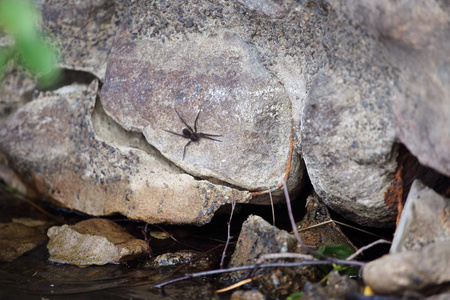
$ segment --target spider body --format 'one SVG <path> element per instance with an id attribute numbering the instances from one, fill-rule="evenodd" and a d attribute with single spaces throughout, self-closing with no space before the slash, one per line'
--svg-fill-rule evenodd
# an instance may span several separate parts
<path id="1" fill-rule="evenodd" d="M 222 141 L 214 138 L 212 137 L 219 137 L 223 135 L 219 135 L 211 134 L 197 132 L 197 123 L 199 115 L 201 111 L 201 109 L 198 113 L 195 120 L 194 124 L 194 128 L 188 125 L 178 112 L 175 108 L 175 110 L 177 114 L 180 119 L 187 127 L 186 127 L 182 129 L 182 134 L 174 132 L 169 130 L 163 129 L 164 131 L 186 138 L 190 140 L 187 143 L 184 147 L 183 154 L 183 161 L 184 159 L 187 146 L 189 146 L 191 142 L 199 142 L 201 138 L 204 138 L 219 142 L 223 142 Z"/>

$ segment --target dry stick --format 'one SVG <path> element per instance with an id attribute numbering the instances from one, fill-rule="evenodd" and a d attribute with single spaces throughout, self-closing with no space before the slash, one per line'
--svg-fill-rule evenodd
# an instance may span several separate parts
<path id="1" fill-rule="evenodd" d="M 386 243 L 391 244 L 391 242 L 387 240 L 383 239 L 380 239 L 360 248 L 354 253 L 347 258 L 346 260 L 352 260 L 359 255 L 364 251 L 378 244 Z"/>
<path id="2" fill-rule="evenodd" d="M 269 192 L 271 207 L 272 211 L 273 223 L 272 225 L 275 226 L 275 217 L 274 206 L 272 196 L 270 189 Z"/>
<path id="3" fill-rule="evenodd" d="M 298 253 L 270 253 L 268 254 L 264 254 L 259 257 L 256 263 L 257 265 L 262 263 L 263 261 L 271 259 L 290 258 L 295 258 L 300 259 L 306 261 L 316 261 L 318 260 L 314 257 L 310 255 Z"/>
<path id="4" fill-rule="evenodd" d="M 236 283 L 222 289 L 216 290 L 216 293 L 221 293 L 229 291 L 244 285 L 257 279 L 263 276 L 261 275 L 259 275 L 252 278 L 247 278 L 249 279 L 242 280 Z"/>
<path id="5" fill-rule="evenodd" d="M 300 229 L 297 230 L 300 232 L 301 232 L 309 230 L 313 228 L 319 227 L 330 223 L 334 223 L 351 228 L 358 231 L 371 235 L 380 239 L 384 239 L 384 237 L 380 235 L 367 231 L 351 225 L 335 220 L 331 219 L 333 220 L 330 220 L 319 223 Z"/>
<path id="6" fill-rule="evenodd" d="M 300 237 L 296 229 L 295 221 L 293 216 L 292 209 L 290 203 L 290 199 L 287 188 L 286 183 L 284 178 L 283 177 L 282 183 L 287 205 L 289 217 L 294 234 L 294 235 L 301 246 L 303 248 L 307 247 L 303 242 Z M 261 133 L 257 133 L 262 141 L 272 160 L 273 165 L 275 166 L 276 170 L 281 178 L 282 176 L 280 171 L 277 166 L 277 164 L 274 157 L 272 152 L 265 139 Z"/>
<path id="7" fill-rule="evenodd" d="M 147 249 L 146 252 L 148 255 L 150 259 L 152 255 L 151 247 L 150 246 L 150 242 L 151 238 L 147 237 L 148 229 L 148 223 L 146 223 L 144 229 L 143 227 L 142 232 L 144 236 L 145 241 L 147 245 Z"/>
<path id="8" fill-rule="evenodd" d="M 323 261 L 315 260 L 313 261 L 292 262 L 288 263 L 271 263 L 258 265 L 258 266 L 254 265 L 242 266 L 225 269 L 212 270 L 203 272 L 185 274 L 185 276 L 168 281 L 152 286 L 155 288 L 162 288 L 163 286 L 187 279 L 205 276 L 209 275 L 220 274 L 229 272 L 233 272 L 253 269 L 256 268 L 263 268 L 286 267 L 296 267 L 310 265 L 329 265 L 331 261 Z M 358 266 L 361 267 L 361 263 L 356 261 L 342 261 L 341 264 Z"/>
<path id="9" fill-rule="evenodd" d="M 235 208 L 235 204 L 236 204 L 234 200 L 233 193 L 231 193 L 231 201 L 232 207 L 229 220 L 227 224 L 228 228 L 227 229 L 227 239 L 223 252 L 220 265 L 220 268 L 223 269 L 224 258 L 225 258 L 228 245 L 229 245 L 230 238 L 230 230 L 233 213 Z"/>

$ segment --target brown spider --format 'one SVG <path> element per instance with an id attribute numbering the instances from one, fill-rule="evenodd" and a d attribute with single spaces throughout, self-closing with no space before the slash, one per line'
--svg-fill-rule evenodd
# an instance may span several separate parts
<path id="1" fill-rule="evenodd" d="M 163 130 L 170 133 L 186 138 L 190 139 L 186 145 L 184 147 L 183 155 L 183 159 L 184 161 L 186 148 L 191 142 L 199 142 L 200 138 L 205 138 L 216 141 L 221 142 L 223 141 L 217 139 L 211 138 L 214 137 L 219 137 L 223 135 L 217 135 L 197 132 L 197 122 L 201 109 L 198 113 L 195 120 L 194 125 L 194 129 L 188 125 L 180 115 L 176 109 L 175 110 L 178 116 L 181 120 L 187 127 L 183 128 L 182 130 L 182 134 L 181 134 L 171 131 L 164 129 Z"/>

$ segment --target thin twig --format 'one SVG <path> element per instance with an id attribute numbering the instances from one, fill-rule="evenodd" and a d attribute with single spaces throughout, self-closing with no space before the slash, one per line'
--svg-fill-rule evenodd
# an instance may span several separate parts
<path id="1" fill-rule="evenodd" d="M 269 191 L 270 200 L 272 212 L 273 222 L 273 224 L 271 225 L 275 226 L 275 214 L 273 201 L 271 191 Z"/>
<path id="2" fill-rule="evenodd" d="M 31 198 L 29 196 L 25 195 L 24 195 L 18 191 L 6 185 L 0 183 L 0 187 L 10 194 L 14 197 L 20 200 L 25 202 L 33 207 L 45 215 L 58 222 L 59 223 L 63 224 L 67 224 L 67 221 L 52 214 L 48 212 L 38 204 L 37 205 L 38 199 L 36 199 L 36 202 Z"/>
<path id="3" fill-rule="evenodd" d="M 146 252 L 148 255 L 150 259 L 152 255 L 152 253 L 150 245 L 151 237 L 149 237 L 147 236 L 148 230 L 148 224 L 147 222 L 142 230 L 143 236 L 144 234 L 144 239 L 147 245 L 147 249 Z"/>
<path id="4" fill-rule="evenodd" d="M 346 260 L 352 260 L 359 255 L 364 251 L 378 244 L 386 243 L 391 244 L 391 242 L 387 240 L 381 239 L 380 239 L 360 248 L 354 253 L 347 258 Z"/>
<path id="5" fill-rule="evenodd" d="M 309 265 L 328 265 L 336 262 L 329 260 L 325 261 L 321 260 L 315 260 L 313 261 L 290 262 L 288 263 L 272 263 L 257 265 L 249 265 L 230 268 L 213 270 L 195 273 L 189 273 L 182 277 L 167 281 L 153 286 L 155 288 L 162 288 L 163 286 L 187 279 L 199 277 L 203 276 L 219 274 L 240 271 L 246 270 L 263 268 L 284 267 L 297 267 Z M 338 264 L 351 265 L 361 267 L 365 266 L 365 263 L 354 261 L 336 260 Z"/>
<path id="6" fill-rule="evenodd" d="M 381 239 L 385 239 L 382 236 L 359 228 L 342 222 L 332 219 L 330 220 L 329 220 L 312 225 L 309 226 L 304 228 L 298 229 L 299 232 L 302 232 L 318 227 L 331 223 L 334 223 L 351 228 L 358 231 L 377 237 Z"/>
<path id="7" fill-rule="evenodd" d="M 229 244 L 230 238 L 231 240 L 230 231 L 231 223 L 235 207 L 235 203 L 236 204 L 233 197 L 233 193 L 231 193 L 231 204 L 232 206 L 229 220 L 227 224 L 227 239 L 223 252 L 220 264 L 220 268 L 223 269 L 224 259 L 226 255 L 227 248 Z"/>
<path id="8" fill-rule="evenodd" d="M 267 260 L 272 259 L 289 258 L 293 258 L 302 260 L 307 261 L 314 261 L 318 260 L 314 257 L 310 255 L 298 253 L 270 253 L 268 254 L 264 254 L 259 257 L 256 263 L 256 265 L 258 265 Z"/>
<path id="9" fill-rule="evenodd" d="M 242 280 L 234 284 L 229 286 L 222 289 L 216 290 L 216 293 L 221 293 L 229 291 L 244 285 L 257 279 L 263 276 L 261 275 L 257 275 L 259 276 L 255 276 L 255 277 Z"/>

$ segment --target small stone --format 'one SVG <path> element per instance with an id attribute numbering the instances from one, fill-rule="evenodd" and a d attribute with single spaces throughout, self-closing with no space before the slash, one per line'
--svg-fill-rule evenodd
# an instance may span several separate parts
<path id="1" fill-rule="evenodd" d="M 373 291 L 378 294 L 401 295 L 406 292 L 422 291 L 450 282 L 450 272 L 448 271 L 450 266 L 450 241 L 429 244 L 418 251 L 408 251 L 384 256 L 376 260 L 369 262 L 363 270 L 363 278 L 366 284 L 370 286 Z"/>
<path id="2" fill-rule="evenodd" d="M 254 264 L 260 256 L 266 254 L 277 253 L 296 252 L 297 248 L 297 242 L 294 236 L 283 230 L 281 230 L 271 225 L 259 216 L 250 216 L 243 224 L 238 240 L 235 251 L 232 256 L 229 267 L 233 267 Z M 262 270 L 263 277 L 259 278 L 257 281 L 258 288 L 267 296 L 274 298 L 285 297 L 294 292 L 302 288 L 303 284 L 308 280 L 314 281 L 319 279 L 317 269 L 313 267 L 304 267 L 300 268 L 275 268 Z M 232 278 L 242 276 L 245 272 L 237 272 Z M 280 258 L 275 261 L 280 262 Z"/>
<path id="3" fill-rule="evenodd" d="M 153 263 L 154 267 L 166 267 L 177 266 L 181 265 L 186 264 L 186 271 L 190 272 L 202 270 L 209 270 L 215 267 L 215 265 L 217 262 L 217 257 L 212 253 L 205 255 L 200 252 L 189 250 L 183 250 L 173 253 L 167 253 L 160 255 L 156 257 Z"/>
<path id="4" fill-rule="evenodd" d="M 53 262 L 72 264 L 80 266 L 95 265 L 103 265 L 109 263 L 116 263 L 133 259 L 145 253 L 148 247 L 144 241 L 135 238 L 114 222 L 104 219 L 90 219 L 78 223 L 74 225 L 55 226 L 50 228 L 47 233 L 50 239 L 47 247 L 50 255 L 49 260 Z"/>

